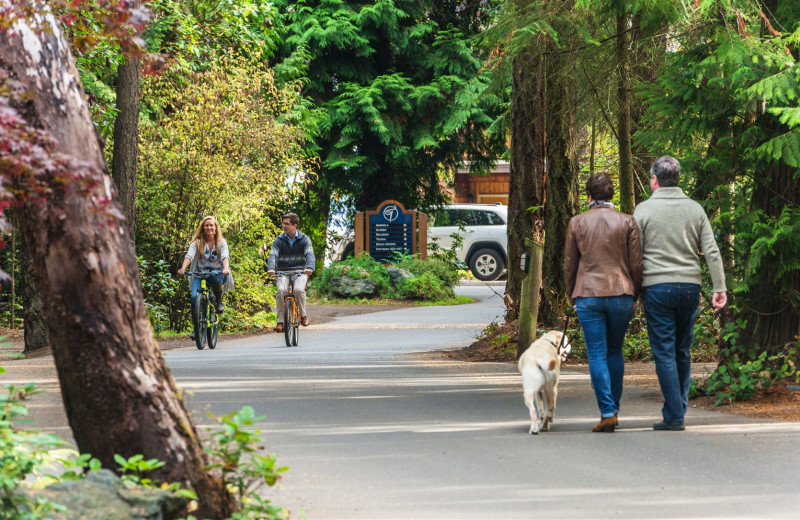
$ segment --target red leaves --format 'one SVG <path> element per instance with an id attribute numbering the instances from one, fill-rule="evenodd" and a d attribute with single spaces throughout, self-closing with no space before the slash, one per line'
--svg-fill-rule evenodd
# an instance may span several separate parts
<path id="1" fill-rule="evenodd" d="M 8 98 L 0 97 L 0 210 L 12 205 L 17 206 L 25 204 L 48 204 L 70 192 L 84 193 L 90 196 L 95 210 L 106 215 L 110 218 L 117 219 L 109 208 L 108 195 L 103 187 L 98 188 L 103 182 L 103 174 L 87 162 L 56 152 L 56 144 L 50 134 L 30 126 L 11 105 Z"/>

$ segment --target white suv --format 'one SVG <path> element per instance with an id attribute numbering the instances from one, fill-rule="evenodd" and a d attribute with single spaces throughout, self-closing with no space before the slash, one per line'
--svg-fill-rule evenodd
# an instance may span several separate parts
<path id="1" fill-rule="evenodd" d="M 503 274 L 507 260 L 507 207 L 499 204 L 452 204 L 431 212 L 428 226 L 429 254 L 432 246 L 431 238 L 435 238 L 439 248 L 450 249 L 453 243 L 452 234 L 457 233 L 463 237 L 463 247 L 456 252 L 458 259 L 466 264 L 478 280 L 495 280 Z M 458 226 L 459 221 L 463 223 L 466 232 L 461 233 Z"/>

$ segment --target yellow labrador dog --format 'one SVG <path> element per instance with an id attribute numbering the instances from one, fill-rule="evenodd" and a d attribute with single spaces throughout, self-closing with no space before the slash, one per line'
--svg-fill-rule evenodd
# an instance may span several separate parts
<path id="1" fill-rule="evenodd" d="M 523 393 L 525 403 L 530 411 L 531 423 L 530 434 L 538 434 L 539 430 L 549 431 L 550 424 L 554 419 L 556 406 L 557 388 L 561 362 L 565 359 L 571 350 L 571 346 L 566 338 L 562 338 L 564 334 L 560 331 L 553 330 L 544 334 L 532 344 L 521 356 L 518 363 L 518 367 L 522 377 Z"/>

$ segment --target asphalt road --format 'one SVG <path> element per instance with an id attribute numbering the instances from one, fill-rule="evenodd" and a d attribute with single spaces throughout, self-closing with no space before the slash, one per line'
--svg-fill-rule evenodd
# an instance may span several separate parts
<path id="1" fill-rule="evenodd" d="M 347 317 L 302 329 L 299 347 L 287 348 L 278 334 L 221 341 L 216 351 L 182 348 L 164 353 L 177 382 L 189 392 L 188 402 L 201 426 L 207 425 L 206 410 L 221 415 L 251 404 L 265 419 L 261 424 L 268 451 L 276 453 L 280 464 L 291 467 L 280 484 L 268 491 L 268 497 L 291 510 L 293 518 L 336 519 L 698 518 L 800 518 L 800 449 L 800 424 L 764 422 L 696 409 L 689 410 L 685 432 L 654 432 L 649 426 L 661 417 L 657 391 L 628 387 L 623 397 L 619 430 L 613 434 L 590 433 L 599 416 L 587 376 L 563 371 L 556 418 L 551 431 L 528 436 L 529 421 L 515 364 L 457 362 L 440 357 L 435 351 L 468 345 L 485 325 L 503 315 L 502 300 L 485 286 L 459 287 L 458 291 L 480 299 L 480 303 L 454 307 L 419 307 Z M 32 401 L 33 416 L 41 428 L 68 435 L 50 359 L 11 362 L 0 382 L 37 380 L 48 392 Z"/>

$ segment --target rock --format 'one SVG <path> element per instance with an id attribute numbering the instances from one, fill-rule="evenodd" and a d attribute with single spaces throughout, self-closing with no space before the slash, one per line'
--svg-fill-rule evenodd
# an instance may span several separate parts
<path id="1" fill-rule="evenodd" d="M 89 472 L 84 479 L 71 481 L 62 481 L 42 489 L 23 489 L 16 492 L 27 496 L 30 501 L 40 497 L 68 508 L 65 512 L 50 512 L 45 518 L 52 520 L 167 520 L 175 518 L 183 511 L 187 500 L 162 490 L 127 487 L 117 475 L 106 469 Z"/>
<path id="2" fill-rule="evenodd" d="M 330 279 L 331 291 L 335 294 L 344 297 L 366 297 L 374 295 L 377 288 L 377 284 L 368 278 L 357 279 L 353 279 L 346 276 L 341 277 L 335 277 Z"/>
<path id="3" fill-rule="evenodd" d="M 414 276 L 411 272 L 406 269 L 400 268 L 393 266 L 388 266 L 387 269 L 392 285 L 397 288 L 397 287 L 401 286 L 404 281 L 410 278 L 413 278 Z"/>

